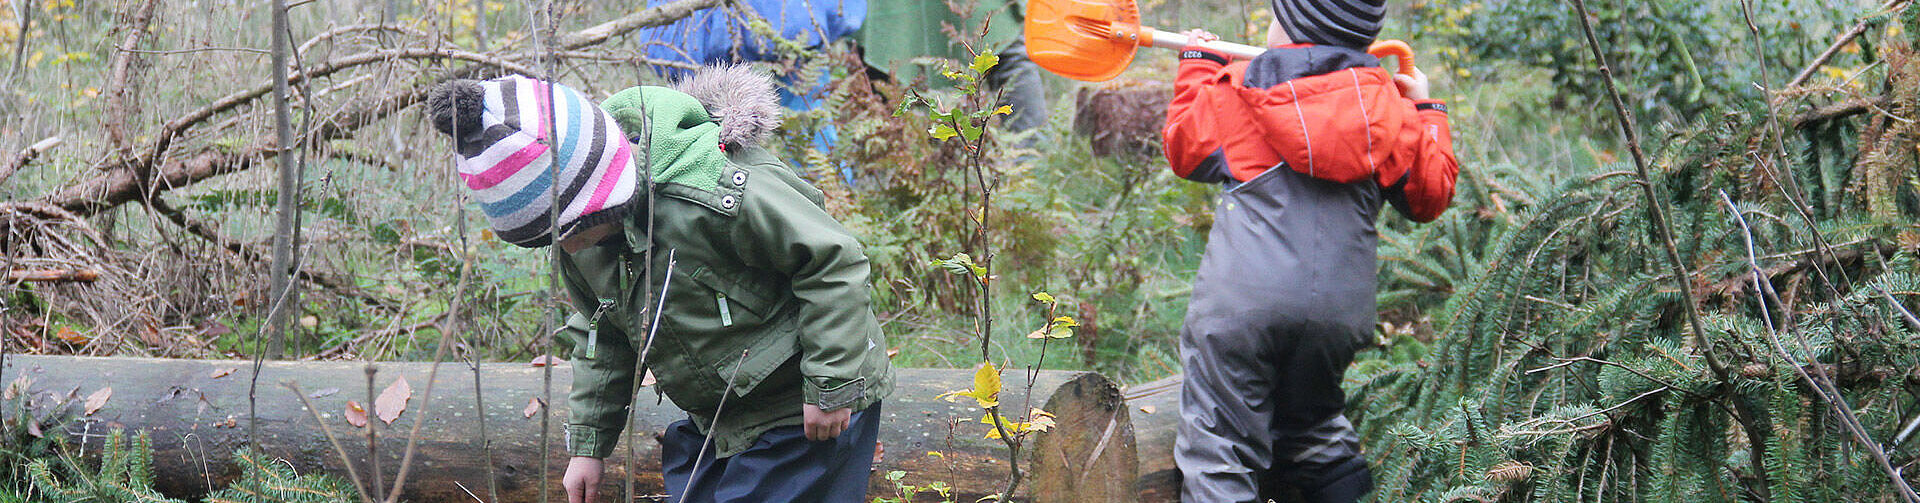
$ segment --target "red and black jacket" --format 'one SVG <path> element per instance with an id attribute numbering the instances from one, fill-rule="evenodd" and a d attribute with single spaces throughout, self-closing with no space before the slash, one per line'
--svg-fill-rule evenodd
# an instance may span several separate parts
<path id="1" fill-rule="evenodd" d="M 1164 151 L 1176 175 L 1199 182 L 1249 181 L 1266 170 L 1283 164 L 1300 173 L 1338 183 L 1375 182 L 1394 206 L 1414 221 L 1427 222 L 1438 218 L 1450 204 L 1458 171 L 1445 105 L 1437 100 L 1412 100 L 1404 97 L 1375 57 L 1353 48 L 1299 44 L 1271 49 L 1249 62 L 1231 62 L 1224 55 L 1192 46 L 1183 51 L 1164 135 Z"/>

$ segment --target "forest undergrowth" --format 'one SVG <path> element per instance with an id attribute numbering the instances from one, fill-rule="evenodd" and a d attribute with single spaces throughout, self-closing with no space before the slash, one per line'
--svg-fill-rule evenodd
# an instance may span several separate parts
<path id="1" fill-rule="evenodd" d="M 1913 501 L 1891 479 L 1920 482 L 1920 23 L 1907 2 L 1596 0 L 1589 18 L 1559 0 L 1423 1 L 1396 5 L 1385 35 L 1413 41 L 1450 102 L 1463 165 L 1460 195 L 1448 217 L 1417 227 L 1391 216 L 1381 221 L 1380 342 L 1349 371 L 1350 410 L 1381 476 L 1377 501 Z M 252 357 L 268 299 L 266 251 L 277 194 L 267 177 L 274 153 L 259 82 L 224 82 L 212 76 L 252 73 L 266 30 L 219 30 L 223 18 L 209 6 L 162 2 L 40 2 L 39 27 L 22 36 L 6 25 L 6 94 L 0 97 L 0 238 L 7 268 L 49 273 L 88 273 L 92 283 L 0 283 L 0 344 L 10 353 L 167 356 L 188 358 Z M 994 232 L 977 232 L 961 143 L 928 141 L 925 124 L 894 118 L 898 105 L 914 92 L 940 98 L 941 82 L 876 80 L 848 47 L 802 52 L 768 68 L 837 82 L 825 107 L 788 118 L 787 156 L 829 195 L 829 208 L 859 234 L 876 262 L 875 303 L 900 366 L 969 368 L 985 343 L 994 359 L 1097 370 L 1137 384 L 1179 372 L 1174 349 L 1214 190 L 1182 181 L 1167 171 L 1154 146 L 1095 155 L 1096 143 L 1075 130 L 1086 93 L 1164 81 L 1174 64 L 1167 54 L 1146 54 L 1120 85 L 1075 85 L 1051 80 L 1050 123 L 1036 132 L 1003 136 L 992 146 Z M 426 360 L 451 325 L 462 359 L 523 361 L 547 350 L 542 327 L 555 302 L 546 294 L 544 255 L 513 249 L 482 231 L 486 226 L 472 204 L 443 199 L 451 155 L 408 105 L 427 84 L 470 65 L 492 73 L 537 63 L 533 10 L 523 1 L 410 5 L 394 14 L 405 30 L 324 21 L 376 12 L 374 2 L 322 2 L 296 18 L 302 67 L 338 65 L 297 88 L 296 110 L 322 116 L 303 125 L 304 299 L 295 315 L 288 353 L 312 359 Z M 595 95 L 663 78 L 637 66 L 645 51 L 621 39 L 563 56 L 560 77 Z M 1201 26 L 1250 39 L 1265 23 L 1261 2 L 1145 2 L 1161 25 Z M 1013 322 L 984 336 L 976 332 L 976 309 L 1005 320 L 1071 315 L 1079 325 L 1069 348 L 1043 360 Z M 30 459 L 65 450 L 27 429 L 55 431 L 57 418 L 13 415 L 5 469 L 25 481 Z M 1647 156 L 1645 178 L 1618 136 L 1604 78 L 1615 78 Z M 940 261 L 982 249 L 994 250 L 993 275 L 949 275 Z M 564 32 L 628 13 L 582 2 L 562 8 Z M 120 172 L 160 175 L 173 184 L 96 197 Z M 808 149 L 809 130 L 831 124 L 843 142 L 830 153 Z M 1592 21 L 1612 70 L 1601 73 L 1578 27 Z M 1055 292 L 1042 309 L 1023 295 L 998 295 L 982 306 L 982 282 L 1002 292 Z M 53 461 L 45 484 L 101 470 Z M 405 46 L 468 50 L 463 59 L 405 53 Z M 485 279 L 454 300 L 463 264 Z M 1677 265 L 1650 210 L 1665 210 Z M 138 455 L 112 475 L 137 480 Z M 161 3 L 158 16 L 136 21 L 139 6 Z"/>

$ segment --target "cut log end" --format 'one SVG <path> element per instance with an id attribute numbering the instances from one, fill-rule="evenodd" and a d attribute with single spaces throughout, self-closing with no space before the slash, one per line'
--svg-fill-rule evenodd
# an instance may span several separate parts
<path id="1" fill-rule="evenodd" d="M 1089 372 L 1059 387 L 1047 402 L 1046 410 L 1055 415 L 1056 427 L 1046 435 L 1034 437 L 1031 462 L 1035 500 L 1045 502 L 1079 503 L 1132 502 L 1138 498 L 1130 484 L 1113 482 L 1134 480 L 1138 474 L 1133 424 L 1121 393 L 1112 382 Z"/>

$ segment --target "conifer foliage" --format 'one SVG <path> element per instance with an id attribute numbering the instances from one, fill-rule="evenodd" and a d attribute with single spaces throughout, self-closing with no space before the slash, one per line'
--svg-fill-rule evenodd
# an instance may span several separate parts
<path id="1" fill-rule="evenodd" d="M 1920 245 L 1920 168 L 1914 152 L 1920 131 L 1920 66 L 1912 46 L 1916 23 L 1911 10 L 1874 27 L 1860 43 L 1875 51 L 1885 79 L 1871 89 L 1867 109 L 1832 115 L 1838 104 L 1813 102 L 1831 93 L 1775 93 L 1782 117 L 1763 104 L 1663 129 L 1667 134 L 1650 138 L 1654 179 L 1672 215 L 1675 239 L 1702 311 L 1710 348 L 1697 341 L 1631 168 L 1563 183 L 1522 203 L 1521 217 L 1479 236 L 1443 225 L 1416 231 L 1383 230 L 1383 303 L 1448 290 L 1434 317 L 1438 334 L 1427 344 L 1404 337 L 1349 372 L 1350 401 L 1379 471 L 1378 501 L 1902 501 L 1887 465 L 1913 486 L 1920 447 L 1911 439 L 1920 411 Z M 1855 417 L 1872 449 L 1849 429 Z M 1705 353 L 1715 354 L 1725 368 L 1710 369 Z"/>

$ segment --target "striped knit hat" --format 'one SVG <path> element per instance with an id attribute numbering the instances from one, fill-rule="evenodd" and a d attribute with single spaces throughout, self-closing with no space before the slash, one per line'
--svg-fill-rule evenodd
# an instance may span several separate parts
<path id="1" fill-rule="evenodd" d="M 428 106 L 436 128 L 454 138 L 458 155 L 455 168 L 474 198 L 479 201 L 495 233 L 505 242 L 526 248 L 551 244 L 555 233 L 551 227 L 555 177 L 559 180 L 558 200 L 563 202 L 558 218 L 560 240 L 576 231 L 624 216 L 634 203 L 639 173 L 629 142 L 609 114 L 575 89 L 516 75 L 484 81 L 458 80 L 439 85 L 429 97 Z M 554 138 L 547 138 L 550 120 Z"/>
<path id="2" fill-rule="evenodd" d="M 1381 29 L 1385 12 L 1385 0 L 1270 0 L 1277 17 L 1294 42 L 1364 48 L 1374 41 Z"/>

